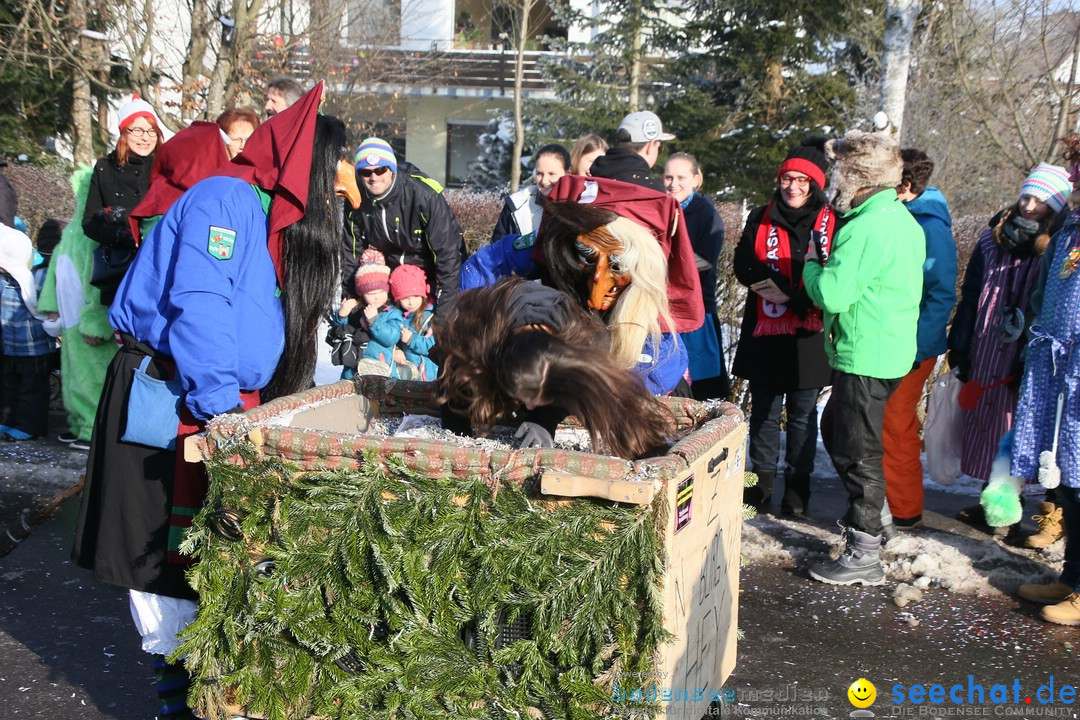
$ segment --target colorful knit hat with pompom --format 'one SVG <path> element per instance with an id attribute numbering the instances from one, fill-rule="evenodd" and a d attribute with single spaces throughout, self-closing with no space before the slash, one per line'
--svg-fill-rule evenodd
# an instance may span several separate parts
<path id="1" fill-rule="evenodd" d="M 385 263 L 385 259 L 382 253 L 373 248 L 366 248 L 360 256 L 361 263 L 354 277 L 354 284 L 357 294 L 361 295 L 365 293 L 380 290 L 389 292 L 390 287 L 389 283 L 390 269 Z"/>

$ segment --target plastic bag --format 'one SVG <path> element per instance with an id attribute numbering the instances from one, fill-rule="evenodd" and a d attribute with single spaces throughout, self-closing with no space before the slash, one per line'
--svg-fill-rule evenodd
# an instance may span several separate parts
<path id="1" fill-rule="evenodd" d="M 927 471 L 934 482 L 941 484 L 951 484 L 961 472 L 961 463 L 963 428 L 963 412 L 958 401 L 958 397 L 963 384 L 953 371 L 939 376 L 933 383 L 929 397 L 928 406 L 924 428 L 924 445 Z"/>

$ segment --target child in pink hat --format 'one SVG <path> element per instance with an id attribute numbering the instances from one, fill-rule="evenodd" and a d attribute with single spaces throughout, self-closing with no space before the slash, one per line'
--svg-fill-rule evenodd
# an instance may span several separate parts
<path id="1" fill-rule="evenodd" d="M 371 341 L 371 324 L 378 316 L 393 307 L 389 302 L 390 271 L 381 252 L 373 248 L 367 248 L 361 255 L 361 264 L 354 277 L 354 286 L 357 298 L 346 297 L 342 301 L 326 339 L 331 346 L 331 363 L 343 366 L 341 379 L 350 379 L 355 376 L 360 359 L 365 357 L 365 351 Z M 384 347 L 373 347 L 372 351 L 377 354 L 389 355 L 392 351 L 392 345 Z"/>

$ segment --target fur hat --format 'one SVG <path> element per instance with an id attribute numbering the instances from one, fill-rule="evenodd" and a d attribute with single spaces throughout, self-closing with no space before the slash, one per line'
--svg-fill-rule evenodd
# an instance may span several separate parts
<path id="1" fill-rule="evenodd" d="M 851 130 L 843 138 L 827 141 L 825 148 L 826 157 L 833 162 L 831 185 L 833 191 L 832 204 L 841 212 L 848 212 L 857 193 L 865 189 L 895 188 L 902 180 L 903 164 L 898 143 L 893 138 L 877 133 Z"/>
<path id="2" fill-rule="evenodd" d="M 427 298 L 430 291 L 423 269 L 417 266 L 405 264 L 397 267 L 391 272 L 389 282 L 390 288 L 393 298 L 397 301 L 407 297 L 418 296 Z"/>
<path id="3" fill-rule="evenodd" d="M 1026 179 L 1018 195 L 1018 200 L 1025 195 L 1029 195 L 1046 204 L 1056 213 L 1060 212 L 1064 206 L 1072 190 L 1072 184 L 1069 179 L 1069 172 L 1063 167 L 1041 162 L 1033 168 Z"/>
<path id="4" fill-rule="evenodd" d="M 118 125 L 121 132 L 127 127 L 136 119 L 140 117 L 144 117 L 156 127 L 160 124 L 151 105 L 144 100 L 142 100 L 138 94 L 133 94 L 131 99 L 120 107 L 118 111 Z"/>
<path id="5" fill-rule="evenodd" d="M 360 295 L 369 292 L 380 290 L 389 292 L 390 287 L 389 283 L 390 269 L 385 263 L 384 254 L 373 248 L 365 249 L 360 257 L 361 264 L 354 277 L 354 284 L 356 292 Z"/>

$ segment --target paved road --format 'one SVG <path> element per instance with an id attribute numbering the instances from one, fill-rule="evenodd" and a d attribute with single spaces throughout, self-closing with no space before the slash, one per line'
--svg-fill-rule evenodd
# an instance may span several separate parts
<path id="1" fill-rule="evenodd" d="M 877 686 L 876 715 L 924 716 L 927 709 L 954 716 L 978 710 L 990 715 L 1017 717 L 1077 717 L 1075 706 L 1022 703 L 1053 676 L 1058 690 L 1063 682 L 1080 683 L 1080 629 L 1049 626 L 1036 620 L 1032 606 L 999 597 L 977 598 L 936 590 L 917 606 L 918 625 L 910 623 L 913 614 L 895 607 L 889 599 L 892 588 L 832 588 L 808 581 L 802 569 L 763 565 L 743 569 L 739 627 L 743 632 L 736 671 L 726 684 L 734 700 L 721 705 L 727 716 L 804 715 L 845 718 L 853 710 L 845 695 L 848 684 L 863 676 Z M 150 720 L 155 712 L 151 675 L 130 622 L 124 592 L 95 583 L 68 560 L 78 501 L 69 500 L 0 564 L 0 718 L 62 718 L 66 720 Z M 23 448 L 0 447 L 0 497 L 7 508 L 25 501 L 28 484 L 12 480 L 13 474 L 35 472 L 49 466 L 44 491 L 55 490 L 78 479 L 79 455 L 54 443 L 39 442 Z M 988 693 L 992 684 L 1019 681 L 1023 693 L 1020 705 L 963 707 L 946 704 L 892 706 L 891 687 L 916 683 L 968 684 L 968 675 Z M 815 521 L 830 523 L 838 515 L 843 497 L 836 482 L 821 481 L 828 489 L 815 492 Z M 928 506 L 953 511 L 971 499 L 929 492 Z M 930 524 L 939 529 L 964 534 L 967 530 L 939 515 L 929 515 Z M 12 458 L 28 452 L 36 453 L 30 463 Z"/>

